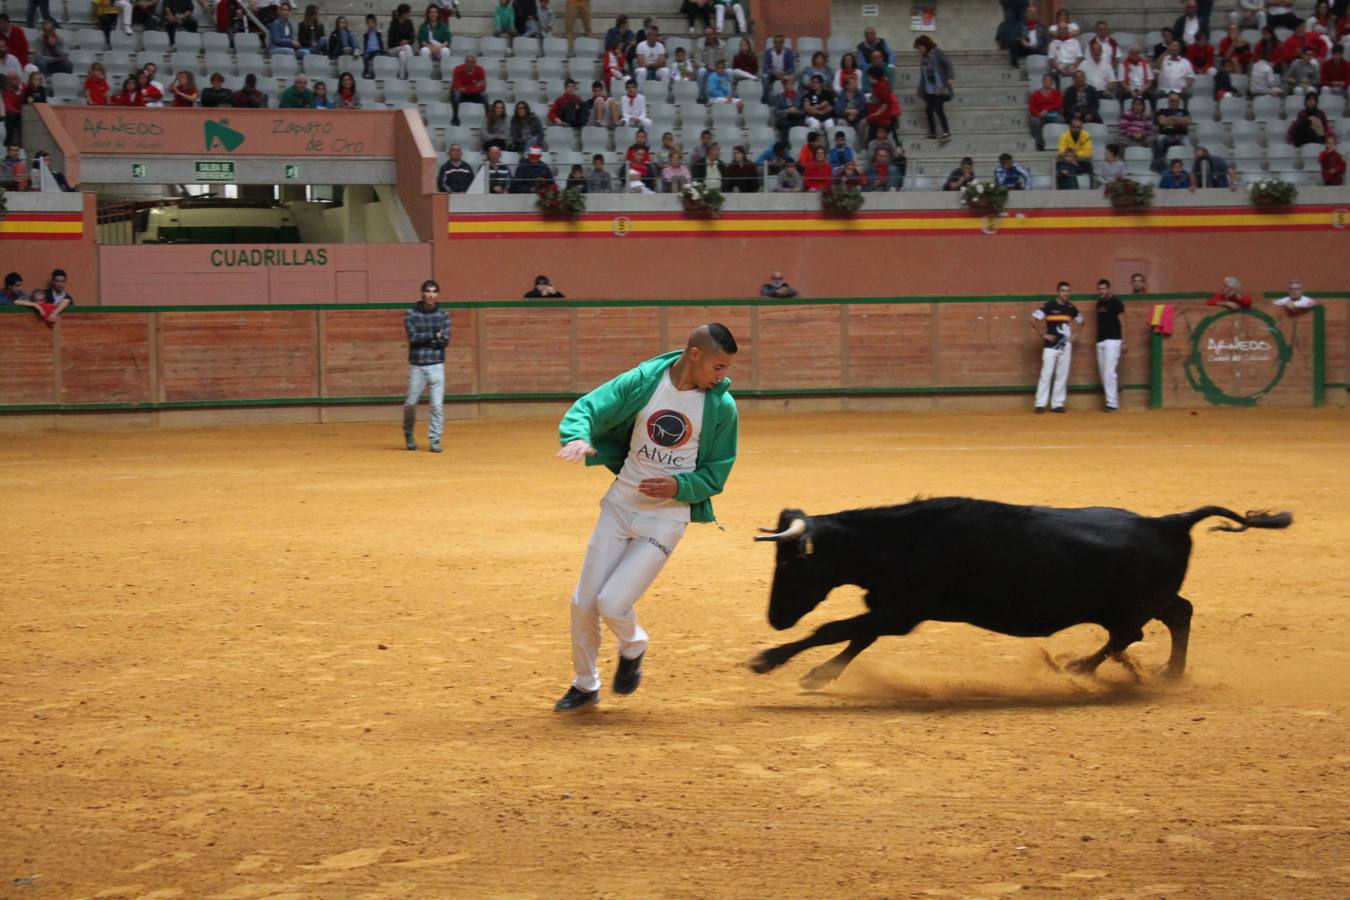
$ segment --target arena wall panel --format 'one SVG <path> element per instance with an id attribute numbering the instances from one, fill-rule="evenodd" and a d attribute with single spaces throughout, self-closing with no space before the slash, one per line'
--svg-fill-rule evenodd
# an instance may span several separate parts
<path id="1" fill-rule="evenodd" d="M 485 403 L 560 401 L 581 394 L 624 367 L 679 345 L 691 328 L 706 321 L 723 321 L 735 333 L 743 351 L 732 376 L 740 397 L 793 398 L 799 407 L 831 397 L 972 396 L 1004 398 L 1004 405 L 1027 406 L 1040 366 L 1041 347 L 1027 317 L 1044 298 L 1005 296 L 874 300 L 727 301 L 707 306 L 655 301 L 551 301 L 526 304 L 466 304 L 451 306 L 452 342 L 447 355 L 447 399 L 462 415 L 487 414 Z M 404 390 L 407 364 L 402 305 L 356 304 L 350 306 L 74 308 L 50 330 L 26 310 L 10 307 L 0 317 L 0 354 L 8 376 L 0 381 L 0 412 L 21 413 L 280 406 L 351 406 L 398 402 Z M 1126 302 L 1126 350 L 1120 371 L 1126 407 L 1140 408 L 1156 398 L 1165 406 L 1313 404 L 1320 364 L 1330 403 L 1347 403 L 1347 296 L 1324 296 L 1320 311 L 1294 318 L 1262 299 L 1251 312 L 1228 315 L 1193 295 L 1158 295 Z M 1076 345 L 1071 384 L 1077 395 L 1099 392 L 1091 295 L 1074 299 L 1086 317 Z M 1172 303 L 1177 311 L 1173 335 L 1157 338 L 1147 323 L 1155 304 Z"/>

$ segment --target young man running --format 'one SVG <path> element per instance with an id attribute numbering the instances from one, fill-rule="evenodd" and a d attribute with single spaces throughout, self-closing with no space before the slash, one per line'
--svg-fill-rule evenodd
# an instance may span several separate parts
<path id="1" fill-rule="evenodd" d="M 715 521 L 710 498 L 721 492 L 737 453 L 738 415 L 726 375 L 737 351 L 736 341 L 724 325 L 712 323 L 693 330 L 684 349 L 650 359 L 577 400 L 560 424 L 561 459 L 608 467 L 617 477 L 602 500 L 600 517 L 588 545 L 579 581 L 570 604 L 575 679 L 569 691 L 554 705 L 557 711 L 571 711 L 598 702 L 600 683 L 598 664 L 602 620 L 618 638 L 619 660 L 613 684 L 615 694 L 628 695 L 639 687 L 648 634 L 637 624 L 634 606 L 670 557 L 689 523 Z"/>

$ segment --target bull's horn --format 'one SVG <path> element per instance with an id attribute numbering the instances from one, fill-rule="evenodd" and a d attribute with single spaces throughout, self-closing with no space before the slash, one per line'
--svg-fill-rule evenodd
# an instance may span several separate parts
<path id="1" fill-rule="evenodd" d="M 795 540 L 806 534 L 807 524 L 804 518 L 794 518 L 785 531 L 775 533 L 768 529 L 760 529 L 764 534 L 753 539 L 756 541 L 786 542 Z"/>

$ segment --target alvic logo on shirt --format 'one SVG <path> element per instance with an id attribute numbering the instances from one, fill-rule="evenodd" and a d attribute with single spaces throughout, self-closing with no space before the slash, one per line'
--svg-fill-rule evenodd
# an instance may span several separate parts
<path id="1" fill-rule="evenodd" d="M 665 448 L 676 449 L 684 445 L 692 435 L 692 424 L 684 414 L 675 410 L 663 409 L 655 412 L 647 419 L 646 428 L 648 436 L 653 443 Z"/>

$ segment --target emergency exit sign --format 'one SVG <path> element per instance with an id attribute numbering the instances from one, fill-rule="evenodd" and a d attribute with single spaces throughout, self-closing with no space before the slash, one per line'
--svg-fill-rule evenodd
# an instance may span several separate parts
<path id="1" fill-rule="evenodd" d="M 222 182 L 235 182 L 235 163 L 231 161 L 196 161 L 195 166 L 195 175 L 197 183 Z"/>

